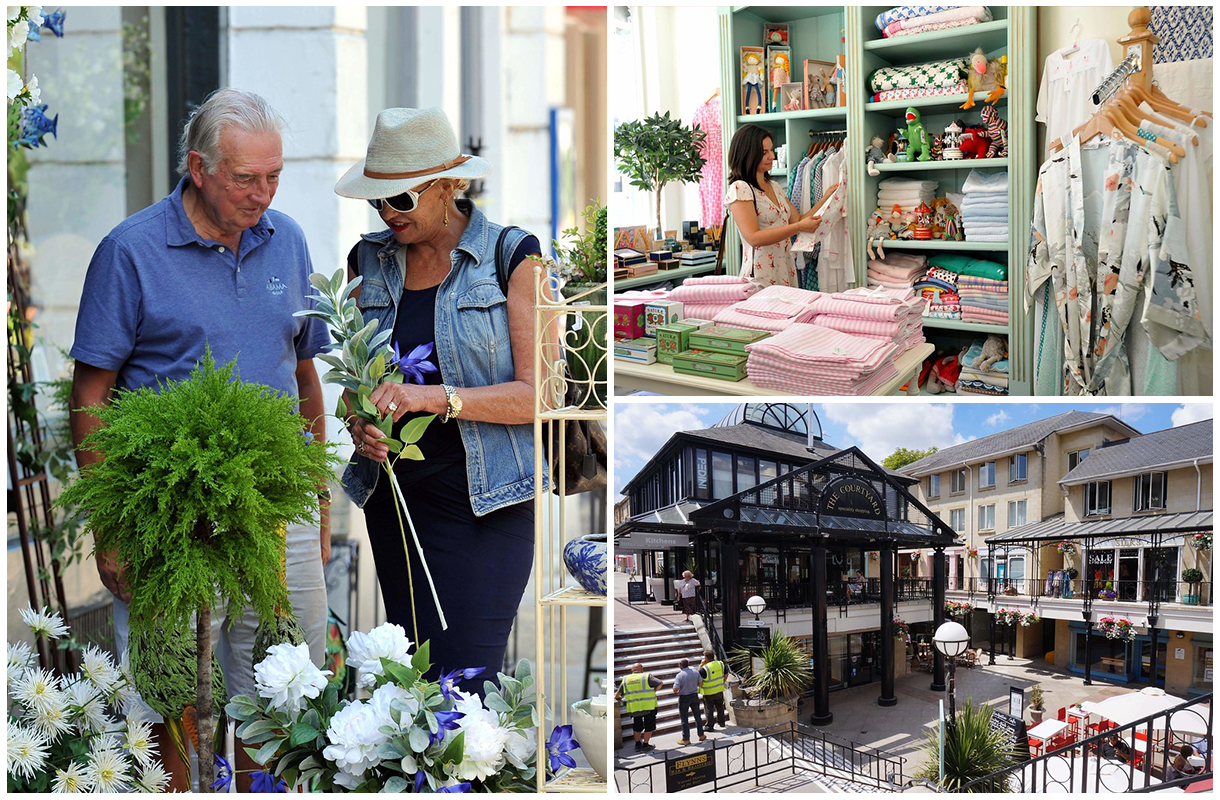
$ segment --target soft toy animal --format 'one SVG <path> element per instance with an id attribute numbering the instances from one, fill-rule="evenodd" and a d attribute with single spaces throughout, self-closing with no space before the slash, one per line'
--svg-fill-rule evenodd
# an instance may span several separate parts
<path id="1" fill-rule="evenodd" d="M 877 208 L 870 217 L 866 229 L 866 251 L 870 259 L 884 259 L 885 255 L 882 246 L 882 242 L 890 237 L 890 228 L 881 209 Z M 875 255 L 872 249 L 874 239 L 877 243 L 877 250 Z"/>
<path id="2" fill-rule="evenodd" d="M 918 215 L 913 211 L 907 211 L 902 214 L 902 226 L 898 233 L 898 238 L 904 240 L 912 240 L 916 238 L 916 229 L 918 222 Z"/>
<path id="3" fill-rule="evenodd" d="M 900 234 L 906 229 L 907 224 L 904 219 L 901 206 L 894 205 L 887 219 L 890 232 L 889 239 L 896 239 L 900 238 Z"/>
<path id="4" fill-rule="evenodd" d="M 943 148 L 942 141 L 940 136 L 933 136 L 930 150 L 931 160 L 936 161 L 942 160 L 943 152 Z"/>
<path id="5" fill-rule="evenodd" d="M 881 173 L 875 169 L 874 164 L 886 160 L 886 155 L 884 149 L 885 143 L 881 136 L 876 135 L 871 138 L 869 147 L 866 148 L 865 155 L 867 166 L 867 171 L 870 176 L 876 176 Z"/>
<path id="6" fill-rule="evenodd" d="M 981 355 L 975 357 L 972 366 L 982 372 L 987 372 L 996 362 L 1008 358 L 1007 338 L 996 334 L 989 334 L 985 340 Z"/>
<path id="7" fill-rule="evenodd" d="M 905 113 L 905 119 L 907 124 L 906 131 L 908 142 L 907 151 L 899 157 L 899 161 L 910 162 L 917 160 L 924 162 L 931 160 L 929 136 L 921 121 L 921 116 L 917 108 L 908 108 Z"/>
<path id="8" fill-rule="evenodd" d="M 974 93 L 982 91 L 989 91 L 986 102 L 994 105 L 1004 93 L 1007 75 L 1007 55 L 989 60 L 981 46 L 971 55 L 967 78 L 967 100 L 959 108 L 969 109 L 974 107 Z"/>
<path id="9" fill-rule="evenodd" d="M 807 102 L 810 110 L 822 108 L 826 107 L 825 99 L 826 95 L 826 89 L 824 75 L 818 71 L 812 71 L 807 74 L 806 89 Z"/>
<path id="10" fill-rule="evenodd" d="M 981 109 L 982 120 L 985 125 L 990 142 L 985 157 L 989 158 L 996 157 L 1005 157 L 1009 155 L 1007 123 L 1000 117 L 994 106 L 986 105 Z"/>
<path id="11" fill-rule="evenodd" d="M 980 127 L 966 127 L 962 135 L 960 147 L 963 158 L 968 159 L 985 157 L 989 147 L 990 141 L 985 129 Z"/>

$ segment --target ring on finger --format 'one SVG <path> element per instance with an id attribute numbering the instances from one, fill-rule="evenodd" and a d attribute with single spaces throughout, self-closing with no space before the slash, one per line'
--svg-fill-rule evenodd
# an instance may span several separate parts
<path id="1" fill-rule="evenodd" d="M 394 401 L 390 401 L 387 405 L 387 409 L 392 413 L 397 412 L 398 406 Z"/>
<path id="2" fill-rule="evenodd" d="M 357 441 L 357 449 L 359 453 L 364 454 L 365 449 L 363 440 Z"/>

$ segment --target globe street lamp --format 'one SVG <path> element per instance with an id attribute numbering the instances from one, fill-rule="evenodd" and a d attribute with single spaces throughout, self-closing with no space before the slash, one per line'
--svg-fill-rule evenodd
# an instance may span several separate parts
<path id="1" fill-rule="evenodd" d="M 758 595 L 754 595 L 749 598 L 746 603 L 746 607 L 749 612 L 754 614 L 756 623 L 759 620 L 759 614 L 763 612 L 766 608 L 766 604 L 765 599 Z"/>
<path id="2" fill-rule="evenodd" d="M 935 649 L 948 660 L 949 668 L 949 700 L 951 725 L 955 720 L 955 675 L 956 659 L 966 651 L 969 641 L 969 634 L 965 627 L 955 621 L 947 621 L 938 627 L 934 634 L 933 641 Z"/>

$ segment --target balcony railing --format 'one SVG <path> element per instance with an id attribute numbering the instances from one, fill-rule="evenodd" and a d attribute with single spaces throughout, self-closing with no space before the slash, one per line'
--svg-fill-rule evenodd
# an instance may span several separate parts
<path id="1" fill-rule="evenodd" d="M 1161 603 L 1175 603 L 1185 605 L 1212 606 L 1211 582 L 1191 583 L 1176 581 L 1111 581 L 1112 588 L 1108 589 L 1103 585 L 1094 584 L 1092 591 L 1094 600 L 1130 603 L 1147 603 L 1154 598 Z M 1008 578 L 992 579 L 996 597 L 1032 597 L 1081 600 L 1086 587 L 1080 579 L 1061 581 L 1031 578 L 1012 579 Z M 948 590 L 984 595 L 989 593 L 989 582 L 983 578 L 957 576 L 949 581 Z"/>

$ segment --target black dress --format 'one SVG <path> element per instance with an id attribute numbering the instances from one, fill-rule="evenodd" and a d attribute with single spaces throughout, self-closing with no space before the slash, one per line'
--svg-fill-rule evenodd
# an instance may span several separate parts
<path id="1" fill-rule="evenodd" d="M 476 518 L 471 508 L 464 446 L 456 422 L 442 423 L 439 415 L 428 427 L 418 444 L 426 460 L 399 459 L 394 470 L 424 551 L 449 628 L 443 631 L 409 527 L 405 527 L 410 563 L 411 584 L 389 477 L 382 473 L 364 509 L 378 577 L 389 622 L 400 624 L 413 641 L 418 627 L 420 642 L 430 642 L 432 668 L 427 676 L 433 679 L 450 670 L 483 667 L 485 673 L 460 685 L 464 691 L 482 693 L 483 680 L 495 678 L 503 663 L 511 628 L 530 575 L 534 553 L 534 502 L 526 501 Z M 397 343 L 400 355 L 409 354 L 416 346 L 434 341 L 437 286 L 426 289 L 402 291 L 391 342 Z M 539 252 L 537 238 L 527 237 L 510 260 L 510 272 L 530 253 Z M 425 375 L 425 386 L 445 383 L 435 351 L 428 358 L 438 369 Z M 395 437 L 407 421 L 419 414 L 407 414 L 394 426 Z M 412 616 L 412 585 L 416 620 Z"/>

